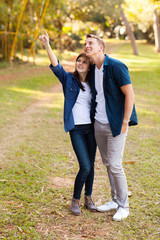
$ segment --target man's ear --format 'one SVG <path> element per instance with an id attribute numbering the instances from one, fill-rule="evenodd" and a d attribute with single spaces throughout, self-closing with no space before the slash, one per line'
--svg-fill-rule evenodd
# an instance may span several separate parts
<path id="1" fill-rule="evenodd" d="M 103 51 L 103 45 L 100 45 L 100 51 L 104 52 Z"/>

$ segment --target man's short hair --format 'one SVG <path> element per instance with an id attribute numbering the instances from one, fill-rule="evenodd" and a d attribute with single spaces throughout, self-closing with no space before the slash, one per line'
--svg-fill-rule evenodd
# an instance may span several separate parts
<path id="1" fill-rule="evenodd" d="M 105 49 L 105 44 L 103 40 L 99 37 L 93 34 L 87 34 L 86 36 L 86 40 L 88 38 L 92 38 L 96 39 L 99 44 L 103 46 L 103 52 Z"/>

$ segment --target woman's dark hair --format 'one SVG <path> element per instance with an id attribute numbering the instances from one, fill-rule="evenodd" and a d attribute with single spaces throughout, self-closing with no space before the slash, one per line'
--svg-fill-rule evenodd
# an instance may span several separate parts
<path id="1" fill-rule="evenodd" d="M 75 70 L 72 74 L 76 77 L 80 88 L 84 91 L 85 91 L 85 90 L 80 80 L 80 76 L 77 70 Z M 85 53 L 81 53 L 76 59 L 76 63 L 80 57 L 84 57 L 88 58 L 90 63 L 89 68 L 90 69 L 92 65 L 92 64 L 91 60 L 87 57 Z M 86 81 L 89 85 L 90 87 L 90 72 L 89 70 L 86 76 L 85 83 Z"/>

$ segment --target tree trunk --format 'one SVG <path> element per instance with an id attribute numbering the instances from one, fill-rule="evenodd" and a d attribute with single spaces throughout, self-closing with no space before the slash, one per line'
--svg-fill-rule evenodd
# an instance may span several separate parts
<path id="1" fill-rule="evenodd" d="M 157 13 L 157 9 L 154 9 L 153 16 L 153 24 L 154 32 L 155 40 L 155 44 L 157 52 L 160 52 L 160 33 L 159 18 Z"/>
<path id="2" fill-rule="evenodd" d="M 124 24 L 126 27 L 127 34 L 131 42 L 131 43 L 133 50 L 133 54 L 135 55 L 139 55 L 137 47 L 135 40 L 135 37 L 132 31 L 128 21 L 124 14 L 122 7 L 120 5 L 119 9 L 120 7 L 120 13 L 123 20 Z"/>

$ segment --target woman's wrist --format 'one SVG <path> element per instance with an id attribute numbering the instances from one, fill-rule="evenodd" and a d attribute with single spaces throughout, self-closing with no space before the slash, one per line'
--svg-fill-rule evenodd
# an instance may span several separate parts
<path id="1" fill-rule="evenodd" d="M 50 48 L 50 44 L 49 43 L 45 43 L 45 45 L 44 45 L 46 49 Z"/>

